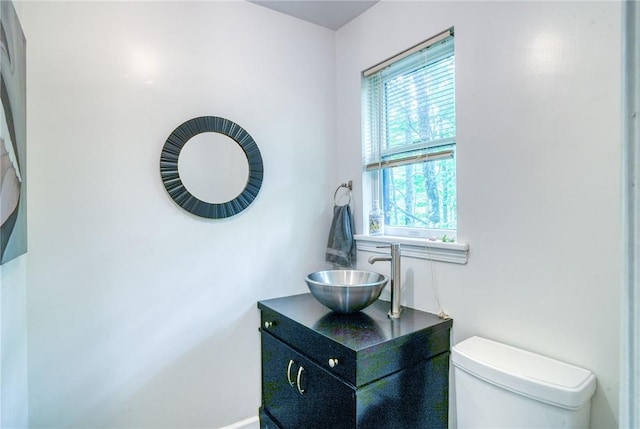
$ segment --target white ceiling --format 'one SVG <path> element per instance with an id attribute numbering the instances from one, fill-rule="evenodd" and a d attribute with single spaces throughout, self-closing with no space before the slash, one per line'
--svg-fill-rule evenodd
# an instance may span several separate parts
<path id="1" fill-rule="evenodd" d="M 269 0 L 248 0 L 251 2 L 319 25 L 335 31 L 368 9 L 380 0 Z"/>

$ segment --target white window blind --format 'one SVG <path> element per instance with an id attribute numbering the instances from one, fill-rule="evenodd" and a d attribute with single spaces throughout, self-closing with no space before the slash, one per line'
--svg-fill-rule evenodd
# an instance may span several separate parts
<path id="1" fill-rule="evenodd" d="M 457 221 L 455 179 L 455 146 L 456 140 L 454 39 L 452 28 L 363 72 L 363 167 L 372 187 L 371 200 L 378 200 L 382 202 L 386 225 L 390 227 L 455 230 Z M 404 235 L 417 235 L 413 232 Z"/>

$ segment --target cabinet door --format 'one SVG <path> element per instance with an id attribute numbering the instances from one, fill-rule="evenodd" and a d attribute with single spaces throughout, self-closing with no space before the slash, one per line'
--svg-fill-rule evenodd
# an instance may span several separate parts
<path id="1" fill-rule="evenodd" d="M 355 393 L 354 389 L 269 334 L 262 332 L 262 396 L 263 406 L 283 429 L 317 429 L 338 428 L 342 429 L 355 428 L 356 421 L 355 410 Z"/>

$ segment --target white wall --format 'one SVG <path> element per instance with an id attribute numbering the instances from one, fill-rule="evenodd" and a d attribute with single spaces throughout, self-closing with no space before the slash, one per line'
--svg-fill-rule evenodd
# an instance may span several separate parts
<path id="1" fill-rule="evenodd" d="M 26 276 L 27 256 L 23 255 L 4 264 L 0 268 L 0 404 L 0 427 L 6 429 L 28 428 L 28 413 L 27 326 Z"/>
<path id="2" fill-rule="evenodd" d="M 334 33 L 247 2 L 25 2 L 22 20 L 28 42 L 29 222 L 29 288 L 28 292 L 30 420 L 32 428 L 216 428 L 256 415 L 260 400 L 259 340 L 256 300 L 306 291 L 303 277 L 322 263 L 335 184 L 331 151 L 335 135 L 335 108 Z M 164 189 L 159 176 L 159 154 L 169 133 L 183 121 L 201 115 L 223 116 L 237 122 L 254 137 L 262 153 L 265 170 L 263 189 L 248 210 L 229 220 L 206 220 L 192 216 L 175 205 Z"/>
<path id="3" fill-rule="evenodd" d="M 470 259 L 466 266 L 402 258 L 405 302 L 411 306 L 437 312 L 432 288 L 432 269 L 443 308 L 454 320 L 454 343 L 476 334 L 544 354 L 591 369 L 599 379 L 592 409 L 592 428 L 617 428 L 620 327 L 619 310 L 621 257 L 620 135 L 621 11 L 618 2 L 421 2 L 383 1 L 337 32 L 337 60 L 338 174 L 355 179 L 356 193 L 360 190 L 360 71 L 450 27 L 455 26 L 458 165 L 459 240 L 470 244 Z"/>

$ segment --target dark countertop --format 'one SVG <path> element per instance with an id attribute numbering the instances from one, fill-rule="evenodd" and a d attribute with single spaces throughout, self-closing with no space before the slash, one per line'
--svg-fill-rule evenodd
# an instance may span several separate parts
<path id="1" fill-rule="evenodd" d="M 444 329 L 450 329 L 453 323 L 451 319 L 444 320 L 434 314 L 410 308 L 404 307 L 400 319 L 391 319 L 387 317 L 390 303 L 385 301 L 378 300 L 362 311 L 351 314 L 342 314 L 334 312 L 320 304 L 311 294 L 307 293 L 279 298 L 259 301 L 257 306 L 261 309 L 270 309 L 356 352 L 378 346 L 384 347 L 403 341 L 403 337 L 419 332 L 432 334 Z"/>

